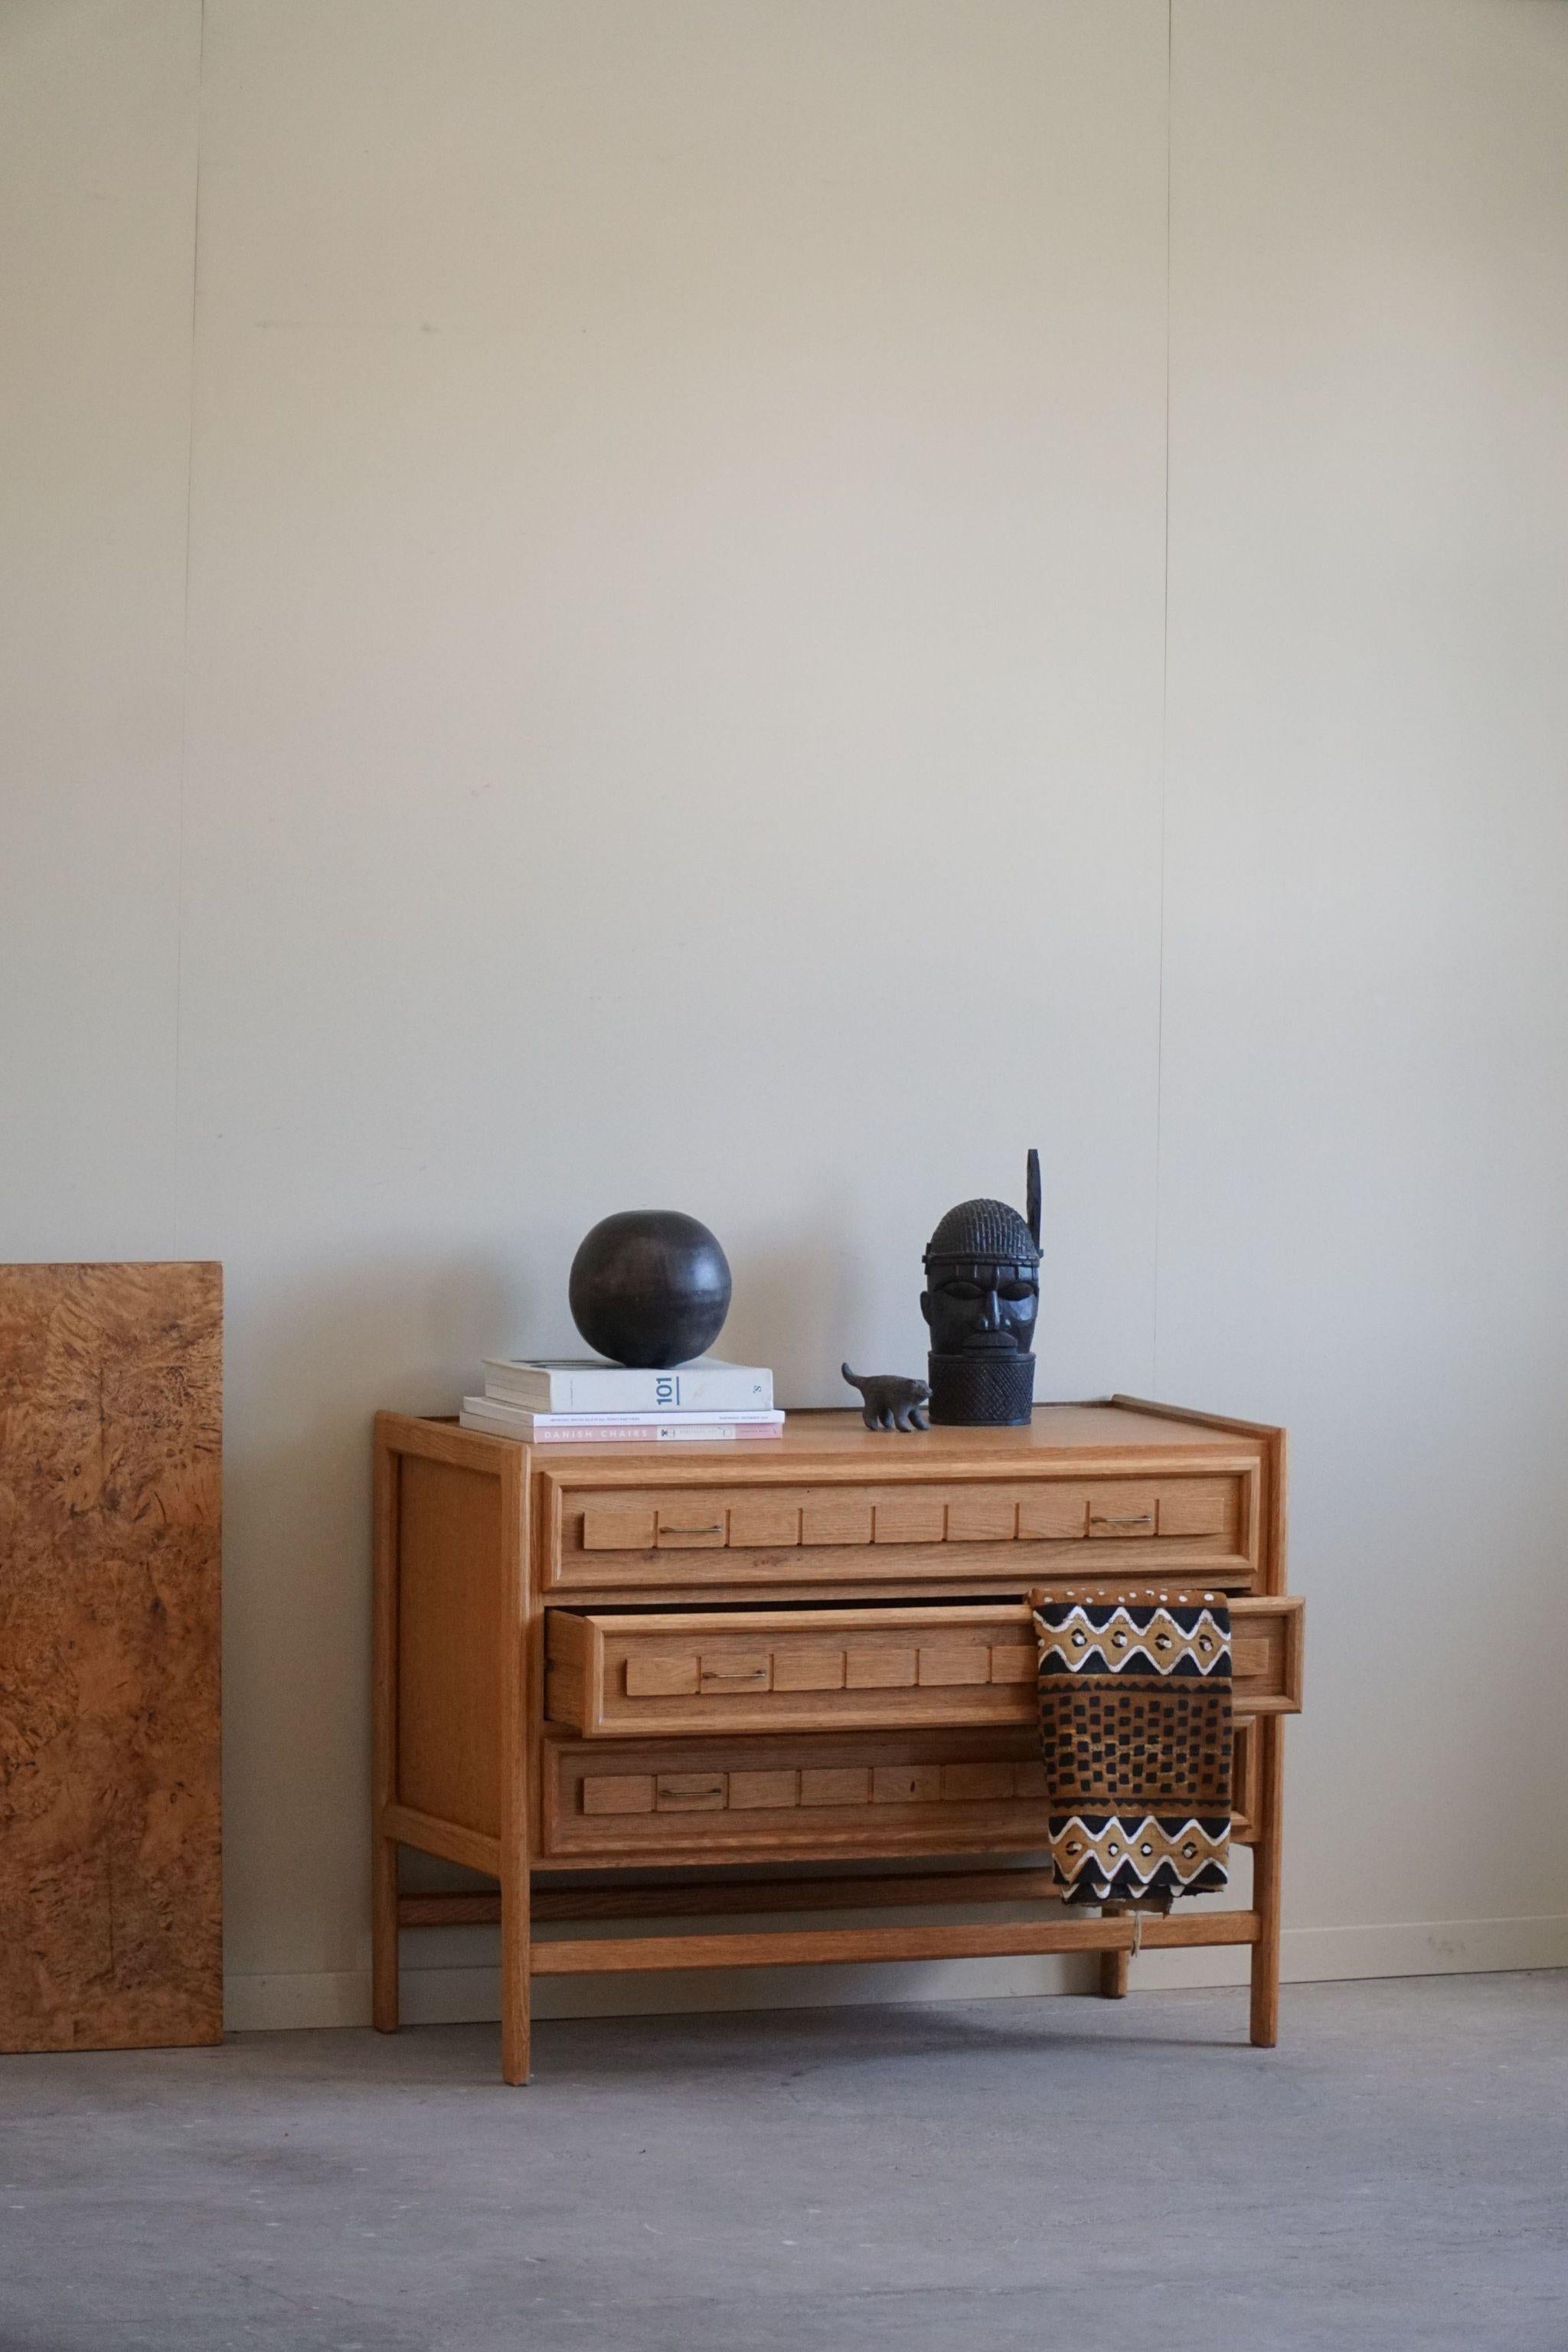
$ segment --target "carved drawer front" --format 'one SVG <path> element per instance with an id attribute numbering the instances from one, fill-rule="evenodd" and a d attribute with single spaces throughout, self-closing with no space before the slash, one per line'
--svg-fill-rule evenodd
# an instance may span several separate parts
<path id="1" fill-rule="evenodd" d="M 587 1738 L 688 1733 L 886 1727 L 901 1724 L 1014 1722 L 1028 1717 L 1037 1653 L 1027 1612 L 1014 1602 L 982 1605 L 655 1613 L 547 1612 L 547 1715 Z"/>
<path id="2" fill-rule="evenodd" d="M 830 1732 L 900 1727 L 1029 1723 L 1035 1715 L 1036 1645 L 1027 1605 L 1001 1602 L 879 1608 L 651 1612 L 548 1611 L 546 1622 L 546 1715 L 586 1739 L 796 1730 Z M 1241 1712 L 1295 1710 L 1300 1704 L 1300 1603 L 1286 1598 L 1232 1602 L 1236 1705 Z M 1125 1598 L 1152 1598 L 1154 1589 L 1126 1587 Z M 1186 1597 L 1183 1588 L 1164 1587 L 1171 1598 Z"/>
<path id="3" fill-rule="evenodd" d="M 1304 1606 L 1301 1595 L 1288 1595 L 1266 1598 L 1234 1598 L 1230 1602 L 1235 1706 L 1238 1714 L 1296 1713 L 1301 1710 L 1304 1675 Z"/>
<path id="4" fill-rule="evenodd" d="M 546 1589 L 798 1582 L 816 1577 L 840 1583 L 1004 1579 L 1024 1582 L 1065 1572 L 1113 1572 L 1121 1560 L 1146 1572 L 1206 1574 L 1216 1582 L 1245 1585 L 1255 1580 L 1259 1556 L 1258 1471 L 1255 1461 L 1133 1475 L 819 1486 L 763 1483 L 707 1487 L 594 1488 L 553 1470 L 542 1474 Z"/>
<path id="5" fill-rule="evenodd" d="M 542 1856 L 719 1862 L 776 1859 L 784 1853 L 1033 1851 L 1045 1844 L 1044 1774 L 1030 1731 L 1001 1731 L 812 1739 L 605 1744 L 551 1739 L 544 1742 Z"/>

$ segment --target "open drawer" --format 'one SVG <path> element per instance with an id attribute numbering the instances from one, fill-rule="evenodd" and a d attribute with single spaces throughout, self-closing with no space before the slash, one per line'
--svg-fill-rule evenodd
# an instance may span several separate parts
<path id="1" fill-rule="evenodd" d="M 1036 1647 L 1028 1606 L 1009 1601 L 871 1608 L 647 1612 L 548 1610 L 546 1715 L 584 1738 L 1030 1724 L 1036 1711 Z M 1301 1701 L 1301 1602 L 1296 1596 L 1231 1601 L 1236 1708 L 1240 1715 L 1299 1710 Z"/>

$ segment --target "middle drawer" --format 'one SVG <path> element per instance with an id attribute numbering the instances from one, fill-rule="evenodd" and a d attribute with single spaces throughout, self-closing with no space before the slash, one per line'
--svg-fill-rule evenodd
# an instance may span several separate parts
<path id="1" fill-rule="evenodd" d="M 1037 1648 L 1027 1602 L 998 1601 L 765 1611 L 597 1612 L 552 1608 L 546 1612 L 546 1716 L 585 1738 L 780 1731 L 821 1731 L 1029 1723 L 1036 1710 Z M 1235 1702 L 1238 1714 L 1298 1711 L 1301 1702 L 1301 1604 L 1298 1596 L 1231 1599 Z M 1132 1588 L 1120 1597 L 1152 1601 L 1155 1590 Z M 1199 1593 L 1173 1591 L 1172 1601 L 1197 1600 Z"/>
<path id="2" fill-rule="evenodd" d="M 546 1714 L 585 1737 L 766 1730 L 881 1728 L 892 1726 L 1015 1722 L 1029 1714 L 1037 1660 L 1031 1620 L 1017 1601 L 753 1612 L 654 1613 L 548 1612 Z"/>

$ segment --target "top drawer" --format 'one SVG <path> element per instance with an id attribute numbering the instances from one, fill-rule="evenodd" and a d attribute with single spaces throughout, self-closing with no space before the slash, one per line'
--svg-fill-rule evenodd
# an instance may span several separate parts
<path id="1" fill-rule="evenodd" d="M 1133 1568 L 1174 1575 L 1191 1570 L 1211 1580 L 1246 1589 L 1257 1580 L 1259 1539 L 1258 1465 L 1252 1462 L 1134 1475 L 889 1484 L 593 1486 L 545 1473 L 544 1588 L 615 1590 L 788 1582 L 1034 1581 Z"/>

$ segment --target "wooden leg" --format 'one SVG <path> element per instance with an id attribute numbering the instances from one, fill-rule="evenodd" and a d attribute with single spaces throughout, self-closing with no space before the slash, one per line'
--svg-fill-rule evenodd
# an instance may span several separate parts
<path id="1" fill-rule="evenodd" d="M 542 1622 L 531 1620 L 527 1563 L 526 1487 L 519 1465 L 527 1456 L 512 1447 L 502 1473 L 502 1524 L 511 1530 L 505 1616 L 512 1635 L 500 1652 L 502 1777 L 500 1869 L 500 2005 L 503 2081 L 515 2086 L 528 2083 L 531 2064 L 531 1783 L 528 1728 L 531 1717 L 536 1724 L 543 1674 Z"/>
<path id="2" fill-rule="evenodd" d="M 531 1874 L 529 1723 L 538 1723 L 543 1669 L 542 1644 L 530 1610 L 526 1450 L 499 1447 L 505 1624 L 510 1636 L 496 1646 L 494 1665 L 499 1683 L 501 1783 L 499 1870 L 501 1940 L 501 2007 L 502 2078 L 510 2084 L 526 2084 L 530 2072 Z M 384 1834 L 384 1825 L 398 1817 L 398 1558 L 402 1471 L 384 1423 L 378 1418 L 374 1494 L 373 1741 L 373 2020 L 378 2031 L 395 2032 L 399 2022 L 399 1960 L 398 1841 Z"/>
<path id="3" fill-rule="evenodd" d="M 398 1843 L 377 1832 L 374 1836 L 373 1858 L 373 2021 L 377 2032 L 395 2032 L 399 2024 Z"/>
<path id="4" fill-rule="evenodd" d="M 399 1458 L 386 1443 L 378 1421 L 374 1456 L 373 1528 L 373 1761 L 372 1793 L 373 1879 L 373 2023 L 378 2032 L 394 2032 L 399 2024 L 398 1842 L 383 1833 L 388 1809 L 396 1801 L 397 1699 L 396 1671 Z"/>
<path id="5" fill-rule="evenodd" d="M 1128 1991 L 1131 1955 L 1126 1949 L 1101 1952 L 1099 1962 L 1100 1991 L 1101 1997 L 1110 1999 L 1124 1998 Z M 1103 1907 L 1102 1916 L 1110 1917 L 1125 1916 L 1125 1906 L 1108 1905 Z"/>
<path id="6" fill-rule="evenodd" d="M 503 2080 L 509 2084 L 522 2085 L 529 2080 L 531 2062 L 530 1907 L 529 1874 L 525 1865 L 520 1872 L 503 1875 L 500 1893 L 501 1938 L 500 2001 Z"/>
<path id="7" fill-rule="evenodd" d="M 1275 2047 L 1278 2038 L 1281 1886 L 1282 1780 L 1283 1719 L 1279 1716 L 1259 1719 L 1260 1809 L 1258 1837 L 1253 1854 L 1253 1907 L 1260 1922 L 1260 1934 L 1252 1952 L 1250 1987 L 1250 2041 L 1255 2047 Z"/>

